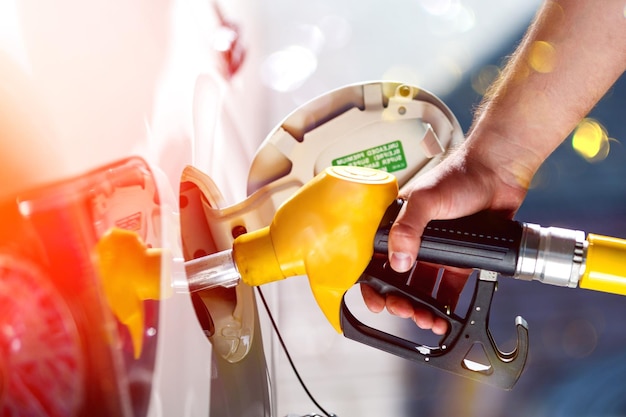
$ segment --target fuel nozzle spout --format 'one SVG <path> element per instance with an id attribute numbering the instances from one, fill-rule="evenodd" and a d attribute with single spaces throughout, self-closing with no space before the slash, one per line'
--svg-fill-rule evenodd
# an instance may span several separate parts
<path id="1" fill-rule="evenodd" d="M 228 249 L 211 255 L 195 259 L 185 262 L 185 268 L 190 292 L 194 292 L 219 287 L 229 288 L 235 286 L 242 280 L 233 258 L 232 249 Z"/>

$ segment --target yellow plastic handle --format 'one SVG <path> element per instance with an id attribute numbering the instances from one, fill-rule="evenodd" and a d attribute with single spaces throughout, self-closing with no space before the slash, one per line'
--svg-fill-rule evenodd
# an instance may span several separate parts
<path id="1" fill-rule="evenodd" d="M 626 295 L 626 240 L 601 235 L 589 234 L 587 238 L 588 244 L 585 269 L 579 283 L 580 288 L 582 288 L 623 295 Z"/>
<path id="2" fill-rule="evenodd" d="M 297 275 L 307 275 L 314 297 L 326 317 L 336 330 L 341 333 L 340 318 L 340 307 L 343 296 L 348 289 L 354 285 L 367 266 L 373 253 L 374 236 L 385 211 L 398 195 L 397 179 L 389 173 L 368 168 L 339 166 L 327 168 L 304 186 L 278 209 L 270 226 L 238 237 L 233 243 L 233 257 L 244 282 L 250 285 L 259 285 Z"/>

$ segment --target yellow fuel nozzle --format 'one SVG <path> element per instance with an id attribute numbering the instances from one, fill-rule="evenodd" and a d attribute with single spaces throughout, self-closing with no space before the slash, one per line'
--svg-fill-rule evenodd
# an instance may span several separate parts
<path id="1" fill-rule="evenodd" d="M 584 272 L 579 282 L 580 288 L 588 289 L 615 294 L 626 295 L 626 240 L 617 238 L 593 234 L 589 234 L 587 238 L 588 243 L 586 259 Z"/>
<path id="2" fill-rule="evenodd" d="M 109 306 L 117 319 L 126 326 L 129 331 L 133 345 L 134 358 L 139 358 L 143 346 L 144 322 L 144 300 L 160 300 L 162 249 L 154 248 L 148 248 L 136 232 L 114 227 L 107 231 L 98 242 L 95 249 L 96 255 L 96 262 L 102 282 L 104 292 Z"/>
<path id="3" fill-rule="evenodd" d="M 320 308 L 336 330 L 341 333 L 340 316 L 340 306 L 344 293 L 357 282 L 372 257 L 374 237 L 380 221 L 389 205 L 397 198 L 398 190 L 397 180 L 394 176 L 382 171 L 367 168 L 338 166 L 328 168 L 319 174 L 279 207 L 270 226 L 239 236 L 233 243 L 233 257 L 243 282 L 255 286 L 297 275 L 307 275 L 314 296 Z"/>

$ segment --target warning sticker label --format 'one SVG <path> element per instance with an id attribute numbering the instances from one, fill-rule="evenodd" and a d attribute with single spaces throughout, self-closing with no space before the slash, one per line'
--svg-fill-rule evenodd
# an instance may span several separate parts
<path id="1" fill-rule="evenodd" d="M 336 166 L 344 165 L 367 167 L 381 170 L 389 172 L 399 171 L 407 167 L 407 164 L 401 141 L 394 141 L 388 143 L 350 154 L 333 160 L 331 165 Z"/>

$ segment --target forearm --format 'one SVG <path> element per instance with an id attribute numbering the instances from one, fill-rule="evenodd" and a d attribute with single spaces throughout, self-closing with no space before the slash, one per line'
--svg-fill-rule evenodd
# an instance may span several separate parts
<path id="1" fill-rule="evenodd" d="M 525 197 L 530 181 L 541 164 L 568 135 L 626 69 L 626 12 L 624 0 L 562 0 L 545 2 L 520 45 L 505 67 L 500 78 L 491 88 L 478 112 L 466 141 L 442 163 L 420 177 L 401 193 L 407 201 L 390 230 L 389 239 L 389 256 L 391 268 L 400 272 L 407 272 L 414 264 L 423 230 L 430 220 L 458 218 L 485 209 L 500 211 L 503 215 L 512 216 Z M 434 316 L 392 298 L 383 299 L 366 290 L 364 296 L 376 311 L 385 305 L 393 314 L 413 318 L 420 327 L 437 329 L 438 334 L 445 332 L 445 325 L 437 324 Z M 459 281 L 458 277 L 440 280 L 442 286 Z"/>
<path id="2" fill-rule="evenodd" d="M 569 134 L 624 71 L 626 67 L 626 28 L 625 5 L 623 1 L 607 0 L 600 2 L 580 0 L 564 0 L 545 2 L 520 45 L 503 70 L 500 78 L 491 88 L 477 113 L 466 144 L 469 154 L 495 170 L 508 185 L 526 188 L 538 168 L 545 159 Z"/>

